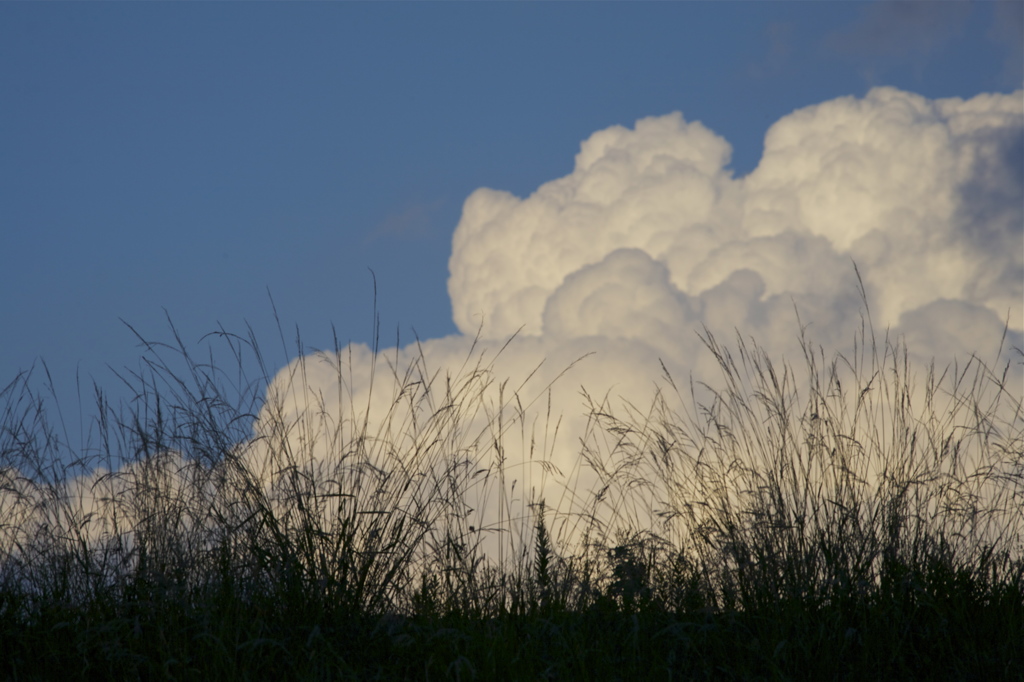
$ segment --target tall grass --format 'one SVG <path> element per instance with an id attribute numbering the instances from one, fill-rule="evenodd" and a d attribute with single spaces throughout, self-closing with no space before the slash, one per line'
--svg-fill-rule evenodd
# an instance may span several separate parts
<path id="1" fill-rule="evenodd" d="M 706 331 L 702 339 L 722 370 L 720 383 L 680 385 L 666 373 L 659 393 L 643 408 L 587 397 L 590 418 L 579 456 L 600 484 L 582 491 L 565 478 L 567 505 L 530 496 L 509 463 L 533 459 L 547 480 L 559 478 L 526 424 L 543 400 L 503 383 L 484 353 L 471 351 L 459 372 L 437 373 L 421 352 L 411 363 L 337 347 L 314 358 L 337 372 L 337 394 L 311 393 L 302 361 L 263 399 L 271 378 L 255 338 L 217 333 L 238 364 L 230 371 L 194 357 L 184 343 L 149 344 L 138 371 L 121 375 L 136 399 L 115 409 L 97 390 L 97 418 L 87 445 L 74 453 L 26 374 L 0 392 L 0 670 L 3 679 L 240 679 L 273 676 L 309 679 L 1020 679 L 1024 668 L 1024 410 L 1007 376 L 972 357 L 943 371 L 913 367 L 901 342 L 862 330 L 852 356 L 830 356 L 803 338 L 804 365 L 797 369 L 773 361 L 754 341 L 739 338 L 731 348 Z M 353 369 L 365 360 L 377 397 L 359 406 L 352 390 Z M 546 425 L 552 443 L 560 425 L 548 408 Z"/>

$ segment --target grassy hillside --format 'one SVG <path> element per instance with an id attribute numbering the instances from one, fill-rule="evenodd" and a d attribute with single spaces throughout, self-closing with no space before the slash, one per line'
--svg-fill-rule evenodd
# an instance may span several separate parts
<path id="1" fill-rule="evenodd" d="M 125 375 L 137 400 L 114 408 L 100 395 L 90 444 L 71 453 L 52 409 L 23 375 L 0 392 L 0 679 L 312 679 L 321 680 L 1002 679 L 1024 678 L 1024 410 L 1005 373 L 973 358 L 944 372 L 911 367 L 901 344 L 866 333 L 851 358 L 831 357 L 807 343 L 800 372 L 772 361 L 750 340 L 727 347 L 708 333 L 703 338 L 722 369 L 715 387 L 677 384 L 668 375 L 648 406 L 618 409 L 595 399 L 579 457 L 602 481 L 596 490 L 576 491 L 571 511 L 509 493 L 507 423 L 523 417 L 513 394 L 496 410 L 481 405 L 482 388 L 499 379 L 472 357 L 460 376 L 433 375 L 424 367 L 377 369 L 397 386 L 394 414 L 361 419 L 357 405 L 317 417 L 332 428 L 309 431 L 262 398 L 266 372 L 250 380 L 244 368 L 263 365 L 255 341 L 221 335 L 240 363 L 227 371 L 191 357 L 183 346 L 151 344 L 138 373 Z M 484 488 L 501 511 L 498 525 L 476 528 L 465 499 Z M 490 440 L 467 440 L 466 429 L 482 414 L 495 425 Z M 313 436 L 333 455 L 328 460 L 311 456 Z"/>

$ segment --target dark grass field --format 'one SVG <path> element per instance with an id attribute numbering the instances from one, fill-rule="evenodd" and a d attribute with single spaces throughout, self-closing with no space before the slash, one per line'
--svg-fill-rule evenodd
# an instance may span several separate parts
<path id="1" fill-rule="evenodd" d="M 344 414 L 317 415 L 332 458 L 318 460 L 295 424 L 263 402 L 266 372 L 249 382 L 242 365 L 263 367 L 255 341 L 221 334 L 240 362 L 231 373 L 192 358 L 181 344 L 151 344 L 138 373 L 124 375 L 137 399 L 115 409 L 99 394 L 90 444 L 72 453 L 51 405 L 24 374 L 0 392 L 0 680 L 298 679 L 323 680 L 1024 680 L 1024 411 L 1006 373 L 974 358 L 944 371 L 914 372 L 900 343 L 862 332 L 854 358 L 829 357 L 806 342 L 802 372 L 773 363 L 751 340 L 726 347 L 708 333 L 703 338 L 722 369 L 720 388 L 676 386 L 669 376 L 648 410 L 611 411 L 605 403 L 591 403 L 591 429 L 603 437 L 581 444 L 580 457 L 601 476 L 598 490 L 573 492 L 580 502 L 569 512 L 503 496 L 508 452 L 500 437 L 466 438 L 486 384 L 495 380 L 479 362 L 462 376 L 439 377 L 422 367 L 390 368 L 399 389 L 394 413 L 361 421 L 356 405 Z M 494 487 L 502 527 L 473 528 L 463 498 L 478 486 Z M 271 417 L 253 439 L 253 417 L 261 410 Z M 501 553 L 485 546 L 483 530 L 500 539 Z"/>

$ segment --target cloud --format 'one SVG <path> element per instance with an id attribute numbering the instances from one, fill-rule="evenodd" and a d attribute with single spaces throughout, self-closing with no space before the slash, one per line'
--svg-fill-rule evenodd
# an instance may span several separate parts
<path id="1" fill-rule="evenodd" d="M 585 454 L 615 434 L 594 427 L 594 414 L 647 409 L 665 371 L 684 385 L 689 376 L 716 386 L 720 373 L 697 333 L 705 327 L 722 339 L 754 337 L 772 359 L 801 365 L 800 325 L 814 344 L 847 353 L 867 311 L 875 329 L 905 338 L 913 360 L 944 363 L 976 353 L 989 362 L 1010 363 L 1010 390 L 1024 389 L 1021 360 L 1011 349 L 1024 347 L 1024 217 L 1022 213 L 1024 102 L 1021 92 L 935 100 L 890 88 L 874 88 L 864 98 L 844 97 L 794 111 L 769 128 L 760 165 L 744 178 L 726 170 L 732 148 L 707 127 L 676 112 L 598 131 L 582 143 L 571 174 L 547 182 L 525 199 L 496 189 L 480 188 L 467 198 L 453 237 L 449 289 L 457 335 L 375 353 L 363 344 L 297 358 L 274 378 L 251 442 L 239 445 L 240 454 L 268 487 L 286 469 L 272 461 L 275 448 L 300 454 L 309 467 L 345 467 L 341 445 L 374 453 L 379 471 L 395 465 L 432 480 L 463 471 L 470 488 L 465 523 L 479 529 L 497 521 L 511 503 L 542 499 L 555 511 L 575 510 L 606 475 Z M 495 491 L 496 466 L 507 476 Z M 994 358 L 1008 326 L 1002 358 Z"/>
<path id="2" fill-rule="evenodd" d="M 487 375 L 476 394 L 483 408 L 467 415 L 452 451 L 481 453 L 494 446 L 499 413 L 518 423 L 517 445 L 506 444 L 501 452 L 524 497 L 531 491 L 554 508 L 573 504 L 567 490 L 590 490 L 602 479 L 580 456 L 594 434 L 585 397 L 610 409 L 643 409 L 651 402 L 664 366 L 675 378 L 716 382 L 717 368 L 696 334 L 703 327 L 728 340 L 735 331 L 755 338 L 774 359 L 799 364 L 798 318 L 815 344 L 848 353 L 865 311 L 854 263 L 858 266 L 873 325 L 906 339 L 913 359 L 943 363 L 975 353 L 991 362 L 1009 325 L 1002 362 L 1014 362 L 1012 347 L 1024 347 L 1024 224 L 1021 213 L 1021 144 L 1024 116 L 1021 93 L 935 100 L 890 88 L 874 88 L 864 98 L 844 97 L 795 111 L 770 127 L 761 164 L 745 178 L 726 170 L 731 150 L 725 139 L 676 112 L 598 131 L 582 143 L 571 174 L 543 184 L 528 198 L 485 187 L 469 195 L 453 238 L 449 290 L 459 335 L 380 353 L 400 375 L 414 367 L 424 387 L 428 377 L 463 377 Z M 399 407 L 395 390 L 370 389 L 370 350 L 360 345 L 346 350 L 343 373 L 334 355 L 299 358 L 271 386 L 294 424 L 302 422 L 316 396 L 316 413 L 358 404 L 396 424 L 425 423 L 431 413 L 424 403 Z M 495 520 L 496 509 L 482 490 L 470 501 L 479 525 Z M 558 422 L 558 440 L 536 446 Z M 487 358 L 485 373 L 472 359 L 476 352 Z M 347 376 L 345 392 L 338 393 L 339 374 Z M 537 451 L 547 460 L 542 474 Z M 317 456 L 328 455 L 326 439 Z M 1020 374 L 1019 357 L 1010 371 Z"/>
<path id="3" fill-rule="evenodd" d="M 908 2 L 904 0 L 882 0 L 864 5 L 860 19 L 846 30 L 833 32 L 825 37 L 824 45 L 827 49 L 869 65 L 869 80 L 879 74 L 873 72 L 884 60 L 889 63 L 903 61 L 911 64 L 917 71 L 921 71 L 933 55 L 959 36 L 971 12 L 971 4 L 964 2 Z"/>
<path id="4" fill-rule="evenodd" d="M 755 78 L 763 78 L 780 75 L 791 59 L 794 51 L 793 38 L 794 40 L 795 25 L 791 22 L 769 22 L 764 31 L 764 35 L 768 44 L 766 52 L 760 59 L 748 65 L 748 73 Z"/>
<path id="5" fill-rule="evenodd" d="M 478 189 L 465 202 L 462 218 L 453 238 L 449 285 L 455 323 L 463 333 L 473 333 L 483 319 L 486 338 L 502 338 L 521 329 L 527 334 L 541 334 L 546 301 L 570 274 L 587 265 L 595 265 L 616 249 L 637 248 L 658 259 L 675 250 L 678 263 L 672 270 L 674 276 L 686 276 L 682 261 L 699 262 L 737 226 L 728 211 L 739 207 L 734 194 L 740 189 L 724 169 L 732 151 L 727 143 L 698 122 L 686 122 L 679 113 L 639 120 L 633 131 L 619 125 L 596 133 L 582 144 L 573 174 L 544 184 L 525 201 L 502 191 Z M 682 281 L 673 282 L 685 291 Z"/>
<path id="6" fill-rule="evenodd" d="M 390 213 L 370 230 L 364 238 L 364 243 L 369 243 L 382 238 L 389 238 L 409 240 L 426 237 L 430 235 L 433 215 L 442 207 L 443 201 L 439 199 L 429 202 L 416 202 L 399 211 Z"/>
<path id="7" fill-rule="evenodd" d="M 766 136 L 764 157 L 756 170 L 745 180 L 745 226 L 753 234 L 793 231 L 824 236 L 836 252 L 855 259 L 871 286 L 878 288 L 874 309 L 884 325 L 895 325 L 903 313 L 938 299 L 961 300 L 989 308 L 1002 318 L 1009 312 L 1011 327 L 1020 331 L 1024 282 L 1020 276 L 1022 233 L 1020 183 L 1016 180 L 1022 122 L 1020 95 L 982 95 L 967 101 L 951 99 L 933 101 L 890 88 L 876 88 L 863 99 L 844 98 L 799 110 L 772 126 Z"/>
<path id="8" fill-rule="evenodd" d="M 1024 4 L 1016 0 L 999 0 L 994 6 L 992 22 L 988 35 L 997 44 L 1001 45 L 1007 51 L 1002 74 L 1000 76 L 1001 82 L 1012 88 L 1018 88 L 1024 85 Z"/>
<path id="9" fill-rule="evenodd" d="M 763 280 L 764 290 L 747 301 L 756 309 L 773 296 L 793 297 L 825 315 L 856 303 L 850 261 L 856 261 L 873 295 L 870 302 L 879 324 L 896 325 L 903 313 L 939 299 L 962 300 L 1010 318 L 1011 329 L 1022 329 L 1021 223 L 1021 137 L 1024 119 L 1019 95 L 981 95 L 970 100 L 932 100 L 890 88 L 874 88 L 865 98 L 841 98 L 795 111 L 770 127 L 761 164 L 747 177 L 736 179 L 726 170 L 730 145 L 698 122 L 686 122 L 680 114 L 641 119 L 633 130 L 617 126 L 596 133 L 583 143 L 572 174 L 545 184 L 525 200 L 491 189 L 476 190 L 467 200 L 453 240 L 449 286 L 455 322 L 464 334 L 474 334 L 481 325 L 484 338 L 501 339 L 521 329 L 526 334 L 636 336 L 637 323 L 613 331 L 615 314 L 633 321 L 639 314 L 665 331 L 666 342 L 683 326 L 705 321 L 698 299 L 741 269 L 750 269 Z M 658 314 L 643 314 L 631 297 L 615 294 L 631 287 L 660 302 Z M 569 309 L 587 305 L 598 317 Z"/>

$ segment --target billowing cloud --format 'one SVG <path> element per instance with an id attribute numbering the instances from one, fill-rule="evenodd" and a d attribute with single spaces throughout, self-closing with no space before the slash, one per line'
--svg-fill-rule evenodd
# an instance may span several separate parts
<path id="1" fill-rule="evenodd" d="M 585 305 L 584 285 L 602 300 L 601 318 L 635 319 L 641 313 L 631 296 L 612 297 L 613 289 L 635 286 L 644 300 L 654 296 L 666 301 L 654 317 L 667 335 L 677 332 L 665 317 L 685 326 L 707 320 L 698 299 L 742 268 L 756 272 L 765 286 L 747 299 L 756 309 L 774 296 L 792 297 L 811 311 L 834 316 L 857 304 L 849 264 L 855 260 L 872 295 L 870 302 L 878 324 L 895 326 L 903 314 L 940 299 L 959 300 L 988 309 L 1020 332 L 1024 291 L 1022 271 L 1022 106 L 1019 94 L 933 101 L 891 88 L 875 88 L 863 99 L 848 97 L 801 109 L 778 121 L 767 133 L 763 160 L 748 177 L 737 179 L 727 170 L 730 145 L 698 122 L 686 122 L 679 113 L 640 120 L 632 130 L 617 126 L 596 133 L 583 143 L 572 174 L 545 184 L 525 200 L 493 189 L 480 189 L 468 198 L 453 241 L 449 287 L 455 321 L 462 333 L 473 334 L 482 323 L 485 338 L 501 339 L 521 329 L 524 334 L 593 335 L 598 322 L 581 311 L 565 311 L 568 299 Z M 612 332 L 605 323 L 601 335 L 628 336 L 638 328 L 632 324 Z M 631 248 L 647 254 L 650 264 L 641 267 L 638 255 L 612 255 Z M 703 308 L 711 318 L 722 310 Z"/>
<path id="2" fill-rule="evenodd" d="M 993 363 L 1008 325 L 1001 362 L 1012 364 L 1011 388 L 1021 387 L 1021 364 L 1013 349 L 1024 346 L 1024 203 L 1022 173 L 1024 110 L 1021 93 L 935 100 L 890 88 L 874 88 L 864 98 L 844 97 L 793 112 L 770 127 L 759 167 L 740 179 L 728 169 L 731 146 L 705 126 L 675 113 L 598 131 L 582 143 L 571 174 L 543 184 L 528 198 L 485 187 L 469 195 L 453 238 L 449 290 L 459 335 L 381 354 L 393 368 L 417 367 L 424 377 L 465 376 L 467 359 L 482 351 L 492 380 L 478 394 L 483 409 L 467 415 L 458 450 L 481 452 L 494 444 L 503 405 L 519 416 L 519 443 L 502 447 L 506 469 L 539 498 L 566 502 L 565 489 L 586 490 L 601 480 L 580 455 L 593 432 L 586 418 L 595 403 L 641 411 L 649 405 L 664 367 L 677 379 L 695 378 L 714 383 L 717 369 L 696 333 L 705 327 L 723 339 L 752 336 L 775 360 L 799 364 L 798 333 L 804 324 L 813 343 L 846 353 L 867 313 L 876 330 L 904 338 L 914 359 L 943 363 L 975 353 Z M 297 359 L 271 387 L 296 423 L 310 410 L 310 396 L 338 395 L 338 360 L 331 355 Z M 369 386 L 370 351 L 361 347 L 353 353 L 343 400 L 394 420 L 397 393 Z M 540 475 L 532 448 L 558 418 L 558 441 L 540 448 L 552 475 Z M 410 406 L 396 422 L 409 425 L 430 413 Z M 488 506 L 481 498 L 469 507 Z"/>
<path id="3" fill-rule="evenodd" d="M 728 168 L 731 146 L 705 126 L 675 113 L 597 131 L 582 143 L 571 174 L 543 184 L 528 198 L 485 187 L 469 195 L 453 237 L 449 289 L 457 335 L 375 353 L 362 344 L 296 359 L 274 378 L 252 442 L 238 446 L 243 458 L 268 486 L 286 469 L 272 454 L 287 450 L 329 479 L 353 449 L 372 452 L 377 472 L 395 465 L 439 481 L 458 474 L 468 486 L 466 527 L 478 530 L 508 513 L 512 500 L 544 499 L 553 511 L 575 509 L 605 479 L 585 453 L 613 434 L 593 428 L 595 412 L 647 409 L 664 370 L 684 385 L 689 377 L 715 384 L 718 369 L 697 334 L 705 327 L 723 340 L 754 337 L 774 361 L 801 364 L 800 329 L 823 348 L 847 353 L 867 314 L 876 330 L 904 338 L 914 359 L 941 363 L 977 354 L 990 364 L 1010 363 L 1010 390 L 1024 389 L 1019 351 L 1024 345 L 1024 105 L 1021 93 L 935 100 L 890 88 L 874 88 L 864 98 L 844 97 L 795 111 L 770 127 L 760 165 L 739 179 Z M 382 473 L 377 489 L 387 491 L 390 479 Z"/>
<path id="4" fill-rule="evenodd" d="M 730 145 L 698 122 L 688 123 L 678 114 L 639 120 L 634 130 L 616 126 L 596 133 L 583 143 L 572 174 L 545 184 L 526 200 L 490 188 L 477 190 L 466 200 L 462 217 L 453 239 L 449 286 L 455 323 L 463 333 L 474 333 L 482 320 L 487 338 L 500 338 L 520 330 L 529 335 L 542 333 L 543 313 L 548 300 L 569 274 L 598 263 L 616 249 L 638 248 L 656 259 L 667 259 L 673 250 L 678 251 L 677 263 L 666 263 L 675 277 L 675 286 L 685 292 L 683 259 L 697 264 L 739 226 L 729 213 L 740 205 L 733 193 L 740 191 L 725 168 L 731 153 Z"/>

